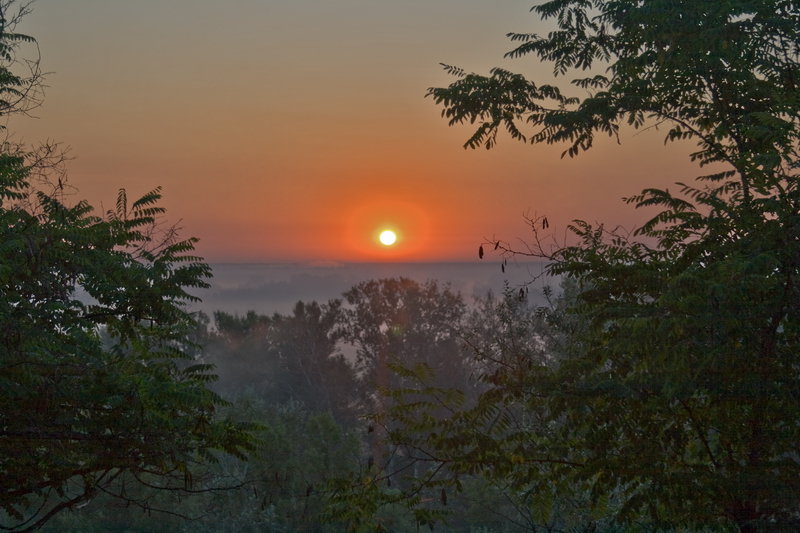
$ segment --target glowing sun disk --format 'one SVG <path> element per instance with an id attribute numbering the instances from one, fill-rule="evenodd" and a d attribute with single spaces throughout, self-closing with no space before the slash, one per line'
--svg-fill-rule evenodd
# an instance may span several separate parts
<path id="1" fill-rule="evenodd" d="M 397 240 L 397 236 L 395 232 L 390 230 L 385 230 L 380 233 L 379 240 L 382 244 L 386 246 L 390 246 L 394 244 Z"/>

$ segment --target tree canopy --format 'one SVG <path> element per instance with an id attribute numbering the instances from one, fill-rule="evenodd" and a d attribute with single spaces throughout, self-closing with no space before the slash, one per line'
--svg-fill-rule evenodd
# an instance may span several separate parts
<path id="1" fill-rule="evenodd" d="M 215 450 L 240 456 L 253 445 L 247 426 L 219 419 L 215 412 L 224 402 L 206 387 L 214 378 L 210 366 L 194 361 L 190 334 L 196 323 L 184 304 L 196 299 L 189 291 L 206 286 L 211 269 L 193 253 L 195 239 L 180 239 L 174 228 L 163 226 L 160 189 L 154 189 L 131 203 L 121 189 L 115 209 L 98 216 L 87 202 L 67 203 L 62 179 L 39 152 L 6 141 L 0 148 L 0 405 L 0 526 L 8 531 L 36 529 L 60 510 L 83 504 L 102 492 L 146 508 L 149 504 L 126 493 L 126 482 L 186 491 L 203 489 L 195 475 L 197 463 L 214 459 Z M 25 110 L 38 78 L 17 75 L 16 45 L 32 39 L 12 32 L 14 1 L 0 2 L 0 114 Z"/>
<path id="2" fill-rule="evenodd" d="M 693 157 L 702 163 L 724 162 L 739 172 L 743 187 L 762 187 L 761 175 L 771 173 L 797 158 L 798 127 L 798 66 L 800 16 L 795 2 L 782 0 L 705 2 L 656 0 L 552 0 L 531 9 L 542 18 L 554 21 L 556 28 L 546 36 L 521 33 L 508 34 L 519 45 L 506 55 L 515 59 L 531 55 L 553 64 L 556 76 L 578 71 L 585 75 L 571 79 L 571 86 L 588 91 L 585 96 L 568 96 L 564 87 L 548 84 L 538 85 L 521 75 L 494 68 L 489 76 L 469 74 L 455 67 L 446 68 L 460 79 L 447 87 L 428 90 L 451 124 L 467 122 L 480 124 L 465 146 L 494 146 L 499 128 L 506 128 L 514 138 L 533 143 L 569 142 L 566 154 L 574 155 L 591 147 L 597 132 L 617 136 L 623 123 L 638 128 L 655 123 L 667 125 L 667 140 L 692 139 L 699 145 Z M 533 128 L 529 134 L 524 131 L 527 124 Z"/>
<path id="3" fill-rule="evenodd" d="M 478 471 L 492 478 L 509 480 L 516 491 L 538 494 L 539 523 L 549 523 L 554 509 L 569 496 L 586 495 L 589 507 L 621 524 L 649 524 L 653 527 L 731 527 L 746 531 L 796 528 L 800 517 L 800 468 L 798 456 L 800 317 L 800 192 L 797 181 L 800 104 L 798 97 L 800 7 L 792 1 L 551 0 L 531 10 L 555 26 L 548 35 L 510 34 L 517 47 L 507 54 L 515 59 L 530 56 L 552 64 L 557 77 L 575 73 L 570 87 L 535 82 L 500 68 L 485 76 L 446 66 L 458 79 L 449 86 L 428 91 L 450 122 L 478 124 L 465 146 L 491 148 L 504 127 L 514 139 L 532 143 L 568 143 L 564 155 L 575 156 L 591 147 L 597 133 L 620 137 L 626 128 L 666 127 L 666 141 L 691 140 L 698 146 L 691 157 L 701 165 L 713 164 L 712 172 L 682 186 L 680 194 L 650 188 L 626 200 L 632 205 L 658 208 L 658 213 L 629 236 L 578 220 L 569 226 L 578 243 L 547 249 L 539 245 L 547 220 L 531 219 L 535 242 L 526 253 L 549 261 L 548 271 L 571 281 L 571 298 L 548 315 L 559 334 L 546 359 L 531 359 L 523 375 L 485 372 L 482 379 L 489 385 L 475 407 L 434 425 L 421 414 L 406 420 L 411 434 L 427 428 L 429 438 L 414 441 L 451 471 L 450 483 L 458 488 L 459 475 Z M 500 361 L 524 355 L 518 346 L 508 345 Z M 503 253 L 516 253 L 502 241 L 495 244 Z"/>

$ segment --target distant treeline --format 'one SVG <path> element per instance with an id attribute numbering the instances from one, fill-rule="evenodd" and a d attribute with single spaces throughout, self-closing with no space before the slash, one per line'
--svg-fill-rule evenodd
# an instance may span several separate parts
<path id="1" fill-rule="evenodd" d="M 511 320 L 518 340 L 537 353 L 543 352 L 548 334 L 543 311 L 530 305 L 524 291 L 514 290 L 499 298 L 490 294 L 468 306 L 461 294 L 435 281 L 421 283 L 405 278 L 388 278 L 359 283 L 340 298 L 323 303 L 298 301 L 291 313 L 266 316 L 251 311 L 241 316 L 218 311 L 211 317 L 201 314 L 193 340 L 197 347 L 194 361 L 213 364 L 219 379 L 210 386 L 230 403 L 223 414 L 257 426 L 260 443 L 249 462 L 222 456 L 185 490 L 162 490 L 138 486 L 126 494 L 127 502 L 99 495 L 85 506 L 56 516 L 47 526 L 46 531 L 164 531 L 167 523 L 173 531 L 342 531 L 360 525 L 394 531 L 417 531 L 420 523 L 407 499 L 407 492 L 426 493 L 430 509 L 447 512 L 448 530 L 498 532 L 530 530 L 532 517 L 526 509 L 526 497 L 478 475 L 462 477 L 462 491 L 451 494 L 440 488 L 415 489 L 416 480 L 430 467 L 392 440 L 391 431 L 401 422 L 390 420 L 390 412 L 401 404 L 394 393 L 417 390 L 416 401 L 437 404 L 432 416 L 446 418 L 453 410 L 474 404 L 478 393 L 486 388 L 479 377 L 497 366 L 489 353 L 507 339 Z M 389 497 L 375 495 L 373 510 L 356 501 L 365 496 L 353 487 L 365 476 L 388 490 Z"/>

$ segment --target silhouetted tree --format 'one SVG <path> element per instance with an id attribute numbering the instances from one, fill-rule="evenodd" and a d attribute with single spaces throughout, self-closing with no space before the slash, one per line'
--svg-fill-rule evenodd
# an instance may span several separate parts
<path id="1" fill-rule="evenodd" d="M 241 392 L 250 389 L 264 395 L 266 390 L 271 389 L 279 378 L 278 360 L 267 357 L 272 318 L 250 311 L 243 316 L 233 315 L 218 310 L 214 315 L 214 326 L 203 343 L 203 360 L 213 365 L 220 378 L 214 385 L 215 389 L 226 396 L 234 398 Z"/>
<path id="2" fill-rule="evenodd" d="M 280 362 L 283 374 L 277 386 L 281 398 L 285 401 L 301 401 L 311 412 L 331 412 L 339 420 L 354 423 L 357 405 L 355 370 L 341 352 L 339 344 L 341 333 L 341 301 L 334 300 L 326 304 L 297 302 L 291 315 L 274 317 L 270 346 L 271 351 Z"/>
<path id="3" fill-rule="evenodd" d="M 435 385 L 445 387 L 461 387 L 468 379 L 468 372 L 465 367 L 458 331 L 467 310 L 461 296 L 447 287 L 442 288 L 434 281 L 419 283 L 406 278 L 390 278 L 362 282 L 343 294 L 348 305 L 345 310 L 345 339 L 356 348 L 356 366 L 362 381 L 370 387 L 396 388 L 404 384 L 403 378 L 388 369 L 392 365 L 410 368 L 423 364 L 431 370 Z"/>
<path id="4" fill-rule="evenodd" d="M 298 302 L 290 315 L 275 314 L 269 317 L 250 312 L 241 317 L 219 312 L 215 313 L 216 332 L 210 335 L 206 348 L 206 359 L 216 365 L 221 377 L 219 384 L 220 390 L 234 396 L 241 391 L 250 390 L 273 405 L 298 401 L 313 413 L 330 412 L 341 422 L 354 423 L 358 401 L 354 369 L 341 353 L 339 342 L 341 334 L 341 301 L 334 300 L 326 304 Z"/>
<path id="5" fill-rule="evenodd" d="M 535 365 L 521 376 L 501 372 L 475 406 L 428 428 L 427 452 L 448 469 L 508 481 L 515 490 L 537 494 L 540 520 L 545 523 L 559 497 L 585 493 L 594 512 L 625 524 L 651 523 L 653 527 L 736 528 L 742 531 L 796 529 L 800 518 L 798 374 L 796 356 L 800 347 L 800 190 L 797 179 L 800 102 L 797 97 L 800 13 L 796 3 L 782 0 L 705 2 L 578 0 L 552 0 L 535 7 L 533 12 L 557 26 L 549 35 L 510 34 L 519 46 L 508 55 L 553 62 L 556 75 L 605 68 L 604 73 L 577 78 L 572 84 L 589 93 L 582 97 L 566 96 L 562 87 L 538 84 L 499 68 L 484 77 L 448 67 L 459 79 L 448 87 L 429 90 L 452 124 L 464 122 L 479 124 L 466 146 L 494 146 L 498 130 L 505 127 L 514 138 L 535 143 L 567 142 L 570 157 L 592 146 L 596 133 L 617 136 L 623 126 L 665 125 L 667 140 L 691 139 L 699 146 L 691 159 L 716 166 L 715 173 L 699 178 L 695 186 L 681 184 L 681 196 L 650 188 L 627 201 L 661 211 L 631 237 L 577 220 L 570 227 L 579 244 L 550 250 L 538 246 L 538 238 L 526 253 L 550 261 L 548 272 L 566 277 L 575 286 L 574 300 L 550 318 L 571 337 L 560 344 L 561 356 L 551 364 Z M 510 431 L 513 419 L 498 417 L 510 400 L 538 418 L 529 430 Z M 536 238 L 547 225 L 543 218 L 531 220 Z M 513 361 L 522 348 L 508 346 Z M 410 425 L 413 435 L 425 426 Z"/>
<path id="6" fill-rule="evenodd" d="M 224 402 L 206 387 L 215 378 L 206 365 L 192 364 L 189 336 L 195 325 L 184 304 L 194 300 L 188 290 L 207 286 L 210 268 L 193 254 L 195 239 L 180 240 L 173 230 L 161 231 L 158 188 L 129 204 L 124 190 L 119 193 L 116 209 L 101 218 L 85 201 L 68 206 L 63 200 L 63 183 L 48 184 L 51 193 L 35 188 L 46 169 L 36 152 L 28 153 L 21 147 L 6 143 L 0 146 L 0 408 L 0 526 L 7 530 L 35 530 L 61 510 L 85 504 L 102 492 L 146 508 L 149 502 L 128 498 L 122 481 L 187 491 L 203 488 L 195 475 L 199 461 L 210 460 L 215 449 L 240 456 L 253 442 L 245 426 L 218 419 L 216 410 Z M 36 75 L 15 75 L 17 45 L 32 39 L 13 33 L 14 1 L 0 1 L 0 114 L 26 110 L 36 92 Z"/>

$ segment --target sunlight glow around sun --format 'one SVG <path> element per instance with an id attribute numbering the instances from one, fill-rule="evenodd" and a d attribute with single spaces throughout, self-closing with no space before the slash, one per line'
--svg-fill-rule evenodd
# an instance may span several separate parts
<path id="1" fill-rule="evenodd" d="M 385 230 L 380 233 L 379 240 L 383 245 L 388 246 L 392 246 L 397 241 L 397 236 L 395 232 L 391 230 Z"/>

